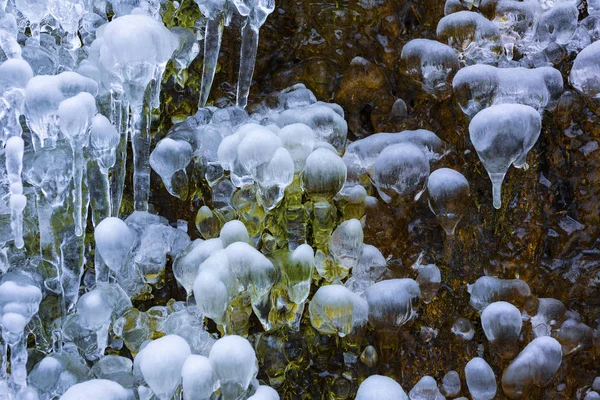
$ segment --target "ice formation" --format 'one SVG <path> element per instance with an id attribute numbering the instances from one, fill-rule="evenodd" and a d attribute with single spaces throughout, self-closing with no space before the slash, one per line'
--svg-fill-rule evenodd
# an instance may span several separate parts
<path id="1" fill-rule="evenodd" d="M 385 16 L 385 0 L 359 0 L 358 7 L 380 19 L 381 30 L 370 27 L 364 35 L 361 14 L 346 6 L 321 4 L 290 16 L 272 0 L 0 0 L 0 212 L 3 223 L 0 232 L 0 397 L 10 399 L 95 399 L 276 400 L 294 393 L 294 384 L 325 398 L 440 400 L 468 394 L 476 400 L 499 396 L 532 399 L 551 383 L 561 393 L 563 355 L 598 356 L 598 325 L 563 298 L 537 298 L 534 266 L 502 254 L 487 263 L 464 244 L 476 247 L 474 232 L 503 233 L 501 225 L 521 210 L 517 193 L 502 197 L 501 186 L 511 165 L 528 170 L 528 156 L 552 202 L 562 202 L 568 191 L 587 193 L 585 188 L 565 188 L 539 166 L 539 139 L 564 144 L 558 136 L 587 140 L 576 147 L 587 156 L 599 145 L 563 116 L 578 112 L 594 127 L 600 93 L 600 3 L 539 0 L 447 0 L 439 23 L 415 30 L 421 20 L 415 4 Z M 308 19 L 327 25 L 321 33 L 313 29 L 300 46 L 313 45 L 310 60 L 295 60 L 285 75 L 274 71 L 283 58 L 259 55 L 259 31 L 272 13 L 279 17 L 266 38 L 294 23 L 302 34 Z M 426 365 L 412 381 L 390 365 L 413 352 L 431 353 L 442 339 L 464 347 L 470 361 L 435 370 Z M 576 292 L 581 289 L 578 269 L 593 270 L 593 243 L 566 276 Z M 251 92 L 256 62 L 274 64 L 267 74 L 272 87 Z M 385 49 L 385 58 L 376 61 L 358 53 L 370 35 Z M 492 183 L 492 205 L 503 211 L 485 210 L 479 176 L 485 168 Z M 441 233 L 434 220 L 445 230 L 443 255 L 435 244 L 418 247 L 410 238 L 428 240 Z M 594 219 L 565 215 L 569 237 Z M 577 391 L 580 399 L 600 399 L 598 379 Z M 381 72 L 392 59 L 400 91 Z M 341 57 L 332 62 L 317 54 L 323 42 Z M 193 88 L 199 99 L 171 114 L 174 104 L 188 101 Z M 235 69 L 236 87 L 217 74 Z M 464 252 L 473 262 L 451 272 Z M 338 25 L 352 26 L 354 39 L 348 39 Z M 511 240 L 511 252 L 533 251 Z M 348 61 L 336 42 L 353 49 Z M 402 37 L 399 48 L 387 47 L 394 36 Z M 239 41 L 221 46 L 224 37 L 237 35 Z M 539 268 L 565 269 L 560 260 Z M 509 232 L 528 242 L 526 229 Z M 235 48 L 235 61 L 218 58 Z M 338 87 L 331 97 L 323 97 L 327 85 Z M 344 75 L 336 69 L 341 61 L 350 63 Z M 322 38 L 331 24 L 335 41 Z M 459 309 L 468 294 L 471 310 Z M 428 108 L 430 121 L 414 111 Z M 494 373 L 503 371 L 499 388 Z M 550 244 L 548 253 L 563 251 Z M 305 376 L 318 376 L 319 386 Z M 430 263 L 420 262 L 431 251 Z"/>

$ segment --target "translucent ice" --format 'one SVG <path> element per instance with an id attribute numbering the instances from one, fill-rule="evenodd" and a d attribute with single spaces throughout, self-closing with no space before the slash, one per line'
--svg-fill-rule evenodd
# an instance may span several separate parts
<path id="1" fill-rule="evenodd" d="M 425 304 L 429 304 L 433 299 L 437 293 L 441 284 L 441 273 L 438 267 L 434 264 L 428 264 L 426 265 L 419 265 L 412 267 L 418 271 L 418 275 L 416 281 L 419 285 L 421 292 L 421 298 Z"/>
<path id="2" fill-rule="evenodd" d="M 497 386 L 495 376 L 493 370 L 483 358 L 475 357 L 468 362 L 465 367 L 465 374 L 468 388 L 470 393 L 474 400 L 492 400 L 496 394 Z"/>
<path id="3" fill-rule="evenodd" d="M 113 123 L 120 125 L 121 106 L 127 115 L 131 106 L 131 120 L 128 124 L 132 131 L 132 143 L 134 158 L 134 185 L 135 209 L 146 210 L 148 206 L 150 179 L 149 157 L 150 153 L 150 135 L 148 131 L 150 115 L 146 115 L 146 127 L 143 126 L 144 102 L 144 95 L 148 86 L 153 82 L 150 103 L 146 105 L 149 111 L 159 106 L 160 86 L 166 65 L 175 50 L 179 47 L 177 36 L 167 29 L 163 23 L 152 17 L 139 14 L 133 14 L 115 18 L 104 27 L 100 40 L 100 63 L 106 74 L 107 84 L 111 89 L 113 108 L 119 107 L 119 120 L 113 119 Z M 125 154 L 119 154 L 119 163 L 124 163 Z M 120 181 L 118 186 L 123 186 Z"/>
<path id="4" fill-rule="evenodd" d="M 511 164 L 518 168 L 526 166 L 526 156 L 538 139 L 541 129 L 541 118 L 539 114 L 533 107 L 517 104 L 503 104 L 489 107 L 478 113 L 472 120 L 469 126 L 470 138 L 492 182 L 493 190 L 493 204 L 496 209 L 501 208 L 501 187 L 505 176 Z"/>
<path id="5" fill-rule="evenodd" d="M 347 169 L 342 159 L 336 154 L 331 151 L 324 148 L 317 148 L 306 158 L 306 166 L 303 173 L 302 180 L 304 190 L 311 196 L 317 199 L 332 199 L 342 188 L 346 180 Z"/>
<path id="6" fill-rule="evenodd" d="M 375 160 L 372 176 L 373 183 L 382 199 L 387 203 L 398 205 L 405 202 L 409 202 L 413 199 L 418 199 L 423 192 L 429 175 L 430 170 L 429 161 L 421 149 L 415 145 L 408 143 L 403 143 L 386 147 Z"/>
<path id="7" fill-rule="evenodd" d="M 448 235 L 453 235 L 457 225 L 467 209 L 470 199 L 470 195 L 469 184 L 467 180 L 460 172 L 447 168 L 441 168 L 432 172 L 429 176 L 427 186 L 429 197 L 428 202 L 430 208 L 437 218 L 440 224 Z"/>
<path id="8" fill-rule="evenodd" d="M 369 324 L 376 329 L 390 329 L 395 330 L 416 317 L 416 307 L 421 294 L 418 283 L 411 279 L 406 278 L 404 279 L 394 279 L 378 282 L 367 288 L 363 294 L 369 305 Z"/>
<path id="9" fill-rule="evenodd" d="M 516 103 L 530 106 L 538 110 L 553 109 L 563 91 L 563 85 L 562 76 L 558 70 L 550 67 L 543 67 L 531 69 L 523 68 L 498 68 L 487 65 L 474 65 L 463 68 L 456 73 L 452 85 L 458 104 L 466 115 L 471 118 L 484 108 L 494 104 Z"/>
<path id="10" fill-rule="evenodd" d="M 278 135 L 284 147 L 287 149 L 291 156 L 294 163 L 294 172 L 300 172 L 303 170 L 306 163 L 306 158 L 310 155 L 314 148 L 315 142 L 315 136 L 313 130 L 309 127 L 307 125 L 298 123 L 285 126 L 280 131 Z"/>
<path id="11" fill-rule="evenodd" d="M 134 242 L 134 238 L 132 233 L 128 226 L 120 219 L 113 217 L 108 217 L 96 226 L 94 233 L 96 244 L 96 248 L 105 263 L 112 271 L 117 272 L 124 268 L 129 260 L 131 252 Z"/>
<path id="12" fill-rule="evenodd" d="M 27 200 L 23 193 L 23 187 L 21 179 L 21 175 L 23 166 L 24 144 L 23 139 L 19 136 L 12 136 L 6 141 L 5 152 L 5 159 L 6 171 L 8 176 L 10 196 L 11 220 L 11 228 L 14 238 L 15 247 L 20 248 L 24 247 L 23 234 L 23 213 Z"/>
<path id="13" fill-rule="evenodd" d="M 395 381 L 389 377 L 378 375 L 372 375 L 363 381 L 359 387 L 356 396 L 356 400 L 408 400 L 408 397 L 401 386 Z"/>
<path id="14" fill-rule="evenodd" d="M 442 381 L 442 385 L 441 389 L 443 394 L 446 396 L 455 397 L 460 393 L 461 387 L 461 380 L 459 375 L 457 371 L 452 370 L 445 374 Z"/>
<path id="15" fill-rule="evenodd" d="M 404 73 L 420 85 L 429 94 L 439 99 L 447 98 L 451 95 L 452 81 L 453 76 L 460 68 L 459 61 L 455 52 L 451 47 L 436 41 L 427 39 L 413 39 L 402 48 L 401 57 Z"/>
<path id="16" fill-rule="evenodd" d="M 58 87 L 56 76 L 39 75 L 29 80 L 26 86 L 24 108 L 28 126 L 35 135 L 34 143 L 35 147 L 54 146 L 59 130 L 57 113 L 59 104 L 64 98 L 63 94 Z"/>
<path id="17" fill-rule="evenodd" d="M 182 368 L 182 386 L 185 400 L 205 400 L 210 399 L 212 394 L 218 389 L 219 383 L 215 377 L 210 363 L 207 357 L 191 354 L 186 360 Z"/>
<path id="18" fill-rule="evenodd" d="M 280 128 L 297 123 L 302 123 L 312 128 L 314 133 L 317 138 L 330 144 L 341 154 L 341 152 L 345 146 L 348 127 L 344 118 L 337 113 L 331 108 L 322 104 L 316 103 L 309 106 L 302 108 L 289 109 L 282 112 L 277 122 Z"/>
<path id="19" fill-rule="evenodd" d="M 345 269 L 349 270 L 355 267 L 358 263 L 361 255 L 363 243 L 363 230 L 360 222 L 356 219 L 351 219 L 341 223 L 334 231 L 331 237 L 329 247 L 335 258 Z"/>
<path id="20" fill-rule="evenodd" d="M 488 276 L 482 276 L 473 284 L 468 286 L 468 290 L 470 294 L 470 305 L 475 309 L 480 312 L 493 302 L 502 301 L 510 302 L 519 306 L 524 304 L 527 299 L 531 296 L 531 292 L 527 283 L 519 279 L 505 280 Z"/>
<path id="21" fill-rule="evenodd" d="M 221 391 L 223 398 L 238 398 L 245 393 L 249 386 L 251 381 L 255 378 L 258 372 L 258 363 L 255 352 L 250 343 L 245 339 L 239 336 L 232 335 L 221 338 L 213 345 L 208 358 L 214 374 L 220 383 Z"/>
<path id="22" fill-rule="evenodd" d="M 551 337 L 543 336 L 535 339 L 526 346 L 504 371 L 502 378 L 502 387 L 505 394 L 512 399 L 527 398 L 534 387 L 543 387 L 549 384 L 561 365 L 562 359 L 562 351 L 560 343 Z"/>
<path id="23" fill-rule="evenodd" d="M 82 196 L 83 174 L 85 167 L 85 161 L 83 152 L 83 148 L 87 146 L 89 138 L 89 129 L 92 123 L 92 119 L 96 113 L 96 102 L 94 97 L 90 94 L 86 92 L 82 92 L 70 98 L 63 100 L 59 105 L 57 114 L 60 122 L 60 130 L 69 140 L 73 153 L 74 166 L 73 171 L 74 190 L 73 211 L 73 218 L 75 222 L 75 234 L 80 237 L 83 233 L 83 201 Z"/>
<path id="24" fill-rule="evenodd" d="M 323 334 L 331 335 L 336 334 L 341 337 L 351 334 L 355 328 L 364 326 L 366 324 L 368 315 L 368 304 L 364 299 L 343 286 L 339 285 L 326 285 L 319 288 L 311 300 L 309 306 L 310 320 L 313 327 Z"/>
<path id="25" fill-rule="evenodd" d="M 110 380 L 102 379 L 93 379 L 88 381 L 76 384 L 70 387 L 60 398 L 62 400 L 82 400 L 86 399 L 93 400 L 127 400 L 129 397 L 129 393 L 119 384 Z"/>
<path id="26" fill-rule="evenodd" d="M 135 363 L 145 381 L 159 399 L 166 400 L 171 398 L 180 383 L 182 376 L 182 368 L 188 357 L 191 353 L 188 343 L 183 339 L 176 335 L 168 335 L 152 341 L 145 346 L 135 358 Z"/>
<path id="27" fill-rule="evenodd" d="M 250 400 L 280 400 L 280 398 L 276 390 L 266 385 L 260 385 L 256 390 L 254 394 L 247 399 Z"/>
<path id="28" fill-rule="evenodd" d="M 522 325 L 521 312 L 513 305 L 503 301 L 500 301 L 489 304 L 483 311 L 481 315 L 481 321 L 484 332 L 487 338 L 498 352 L 503 356 L 508 357 L 514 356 Z"/>
<path id="29" fill-rule="evenodd" d="M 194 282 L 197 276 L 200 265 L 215 251 L 223 249 L 223 241 L 219 238 L 204 240 L 198 239 L 189 244 L 176 259 L 173 266 L 173 272 L 179 284 L 183 286 L 189 296 L 192 292 Z"/>
<path id="30" fill-rule="evenodd" d="M 421 148 L 430 162 L 440 159 L 444 152 L 443 143 L 433 132 L 423 129 L 412 131 L 408 130 L 397 133 L 378 133 L 356 141 L 349 144 L 343 157 L 348 169 L 349 180 L 356 181 L 363 175 L 372 173 L 375 161 L 381 152 L 385 149 L 395 144 L 404 143 L 411 143 Z"/>
<path id="31" fill-rule="evenodd" d="M 172 195 L 184 200 L 188 198 L 188 177 L 185 170 L 192 158 L 193 149 L 188 142 L 181 140 L 174 140 L 167 137 L 160 141 L 150 155 L 150 165 L 155 172 L 160 176 L 166 188 Z"/>
<path id="32" fill-rule="evenodd" d="M 461 11 L 444 16 L 438 23 L 437 30 L 437 36 L 439 41 L 447 44 L 455 49 L 459 54 L 459 58 L 468 65 L 480 63 L 486 64 L 496 62 L 502 53 L 502 46 L 499 29 L 496 25 L 478 13 L 470 11 Z"/>
<path id="33" fill-rule="evenodd" d="M 408 396 L 410 400 L 444 400 L 445 398 L 440 392 L 437 386 L 437 384 L 434 378 L 430 376 L 423 376 L 411 390 Z"/>
<path id="34" fill-rule="evenodd" d="M 313 271 L 315 262 L 313 249 L 308 244 L 302 244 L 295 249 L 290 255 L 288 262 L 283 265 L 282 274 L 286 282 L 287 287 L 289 291 L 288 294 L 291 300 L 297 304 L 302 304 L 309 296 Z"/>
<path id="35" fill-rule="evenodd" d="M 600 42 L 594 42 L 582 50 L 577 56 L 573 64 L 569 77 L 570 84 L 580 93 L 589 98 L 597 98 L 600 94 L 600 85 L 599 83 L 600 69 L 598 60 L 600 60 Z"/>

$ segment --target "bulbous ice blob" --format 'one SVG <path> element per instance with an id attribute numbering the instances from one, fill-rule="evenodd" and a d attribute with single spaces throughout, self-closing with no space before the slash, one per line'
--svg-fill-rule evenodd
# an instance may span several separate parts
<path id="1" fill-rule="evenodd" d="M 97 160 L 100 167 L 103 171 L 103 173 L 107 173 L 109 169 L 115 165 L 116 159 L 116 149 L 119 143 L 120 137 L 116 129 L 104 115 L 98 113 L 92 120 L 89 141 L 90 145 L 89 150 L 92 156 Z"/>
<path id="2" fill-rule="evenodd" d="M 411 143 L 419 147 L 427 157 L 430 163 L 441 158 L 444 152 L 444 143 L 433 132 L 423 129 L 416 130 L 407 130 L 397 133 L 377 133 L 356 141 L 349 144 L 344 154 L 343 159 L 348 169 L 349 181 L 356 181 L 364 174 L 371 174 L 376 160 L 380 153 L 386 148 L 399 143 Z"/>
<path id="3" fill-rule="evenodd" d="M 4 93 L 12 89 L 25 89 L 28 82 L 33 76 L 33 71 L 27 61 L 20 59 L 9 59 L 0 64 L 0 92 Z"/>
<path id="4" fill-rule="evenodd" d="M 513 357 L 517 349 L 517 343 L 522 327 L 522 320 L 520 311 L 513 305 L 504 301 L 500 301 L 489 304 L 483 311 L 481 315 L 481 322 L 486 337 L 502 357 L 508 358 Z"/>
<path id="5" fill-rule="evenodd" d="M 103 260 L 110 269 L 115 272 L 119 271 L 126 265 L 129 260 L 134 242 L 134 237 L 130 229 L 123 221 L 118 218 L 112 217 L 108 217 L 101 221 L 96 227 L 94 232 L 94 236 L 96 244 L 96 248 Z"/>
<path id="6" fill-rule="evenodd" d="M 222 242 L 223 249 L 233 243 L 238 242 L 250 243 L 250 238 L 247 230 L 245 225 L 241 221 L 237 220 L 232 220 L 225 223 L 221 229 L 219 237 Z"/>
<path id="7" fill-rule="evenodd" d="M 258 199 L 260 203 L 266 210 L 270 210 L 276 207 L 283 198 L 285 189 L 292 183 L 294 175 L 294 162 L 289 152 L 283 146 L 277 149 L 268 163 L 257 176 L 257 180 L 259 188 L 258 195 Z"/>
<path id="8" fill-rule="evenodd" d="M 38 311 L 40 303 L 42 299 L 42 293 L 40 289 L 30 278 L 23 274 L 16 272 L 10 272 L 2 276 L 0 287 L 0 324 L 3 330 L 2 335 L 4 340 L 8 342 L 12 345 L 20 337 L 24 334 L 24 329 L 31 319 Z"/>
<path id="9" fill-rule="evenodd" d="M 570 2 L 559 2 L 540 16 L 537 22 L 537 28 L 536 33 L 538 41 L 544 44 L 548 44 L 552 42 L 562 45 L 567 44 L 576 31 L 579 13 L 575 4 Z"/>
<path id="10" fill-rule="evenodd" d="M 333 232 L 329 243 L 329 247 L 336 260 L 346 269 L 352 269 L 358 264 L 362 250 L 364 236 L 361 223 L 356 219 L 351 219 L 341 223 Z"/>
<path id="11" fill-rule="evenodd" d="M 473 64 L 482 63 L 484 64 L 496 62 L 502 54 L 502 46 L 500 32 L 496 25 L 478 13 L 469 11 L 458 11 L 458 12 L 447 15 L 438 22 L 437 29 L 437 36 L 439 41 L 447 44 L 452 47 L 459 53 L 459 57 L 467 64 Z"/>
<path id="12" fill-rule="evenodd" d="M 417 200 L 424 190 L 429 175 L 430 169 L 429 163 L 427 158 L 421 149 L 415 145 L 408 143 L 402 143 L 386 147 L 375 160 L 372 176 L 373 183 L 382 199 L 387 203 L 398 205 L 413 199 Z"/>
<path id="13" fill-rule="evenodd" d="M 285 110 L 281 113 L 277 122 L 278 126 L 282 128 L 288 125 L 299 123 L 305 124 L 311 128 L 317 138 L 330 144 L 341 154 L 345 146 L 348 128 L 347 124 L 343 117 L 338 114 L 331 108 L 322 104 L 316 103 L 306 107 Z"/>
<path id="14" fill-rule="evenodd" d="M 452 87 L 451 83 L 454 75 L 460 68 L 459 61 L 455 52 L 451 47 L 434 40 L 424 39 L 413 39 L 402 48 L 401 59 L 402 72 L 420 85 L 429 94 L 439 99 L 443 99 L 450 96 Z"/>
<path id="15" fill-rule="evenodd" d="M 175 260 L 173 266 L 173 273 L 178 282 L 187 292 L 188 296 L 192 294 L 194 282 L 198 274 L 199 267 L 210 255 L 219 250 L 223 249 L 223 243 L 221 239 L 217 238 L 205 240 L 198 239 L 189 244 Z"/>
<path id="16" fill-rule="evenodd" d="M 62 400 L 81 400 L 85 399 L 94 400 L 127 400 L 129 397 L 129 393 L 118 383 L 105 379 L 93 379 L 85 382 L 75 384 L 68 389 L 60 398 Z"/>
<path id="17" fill-rule="evenodd" d="M 317 102 L 317 100 L 315 96 L 311 90 L 307 89 L 305 85 L 301 83 L 298 83 L 293 85 L 282 90 L 278 95 L 278 105 L 285 109 L 296 108 L 300 108 L 308 106 Z"/>
<path id="18" fill-rule="evenodd" d="M 230 335 L 217 340 L 210 351 L 209 360 L 211 366 L 215 377 L 219 380 L 221 387 L 221 393 L 224 398 L 239 398 L 239 396 L 246 392 L 251 382 L 256 376 L 258 372 L 258 363 L 254 349 L 248 340 L 236 335 Z"/>
<path id="19" fill-rule="evenodd" d="M 441 284 L 441 274 L 439 268 L 434 264 L 428 264 L 426 265 L 420 265 L 415 268 L 418 270 L 418 275 L 416 281 L 419 285 L 421 292 L 421 298 L 425 304 L 429 304 L 433 299 L 437 293 Z"/>
<path id="20" fill-rule="evenodd" d="M 526 346 L 504 371 L 502 378 L 502 388 L 505 394 L 512 399 L 527 398 L 534 386 L 541 387 L 548 385 L 560 367 L 562 360 L 562 351 L 560 343 L 551 337 L 545 336 L 534 339 Z"/>
<path id="21" fill-rule="evenodd" d="M 470 294 L 470 305 L 476 310 L 480 312 L 486 308 L 491 303 L 499 301 L 505 301 L 520 306 L 524 304 L 527 299 L 531 296 L 531 292 L 527 283 L 519 279 L 506 280 L 488 276 L 482 276 L 473 284 L 468 286 L 468 290 Z"/>
<path id="22" fill-rule="evenodd" d="M 531 323 L 533 331 L 536 337 L 543 336 L 551 336 L 553 330 L 559 327 L 565 319 L 565 315 L 567 310 L 564 304 L 559 300 L 551 298 L 540 298 L 538 301 L 538 308 L 536 314 L 531 319 Z"/>
<path id="23" fill-rule="evenodd" d="M 65 98 L 69 98 L 84 92 L 94 96 L 98 95 L 98 82 L 92 79 L 72 71 L 65 71 L 55 76 L 58 88 L 62 93 Z"/>
<path id="24" fill-rule="evenodd" d="M 423 376 L 411 390 L 408 396 L 410 400 L 444 400 L 445 398 L 440 392 L 437 386 L 435 379 L 430 376 Z"/>
<path id="25" fill-rule="evenodd" d="M 451 332 L 456 335 L 460 339 L 469 341 L 473 338 L 475 333 L 473 327 L 472 323 L 467 319 L 462 317 L 460 317 L 455 320 L 451 329 Z"/>
<path id="26" fill-rule="evenodd" d="M 351 334 L 355 328 L 365 326 L 368 316 L 368 305 L 365 300 L 342 285 L 326 285 L 319 288 L 311 300 L 309 306 L 309 310 L 311 325 L 321 333 L 328 335 L 336 334 L 341 337 Z"/>
<path id="27" fill-rule="evenodd" d="M 60 103 L 64 98 L 62 93 L 57 86 L 57 80 L 56 76 L 39 75 L 28 81 L 25 91 L 24 111 L 27 118 L 27 123 L 30 129 L 36 136 L 39 141 L 39 148 L 48 145 L 52 147 L 56 140 L 58 129 L 57 111 Z"/>
<path id="28" fill-rule="evenodd" d="M 576 314 L 575 317 L 565 320 L 556 334 L 555 338 L 561 343 L 563 355 L 568 355 L 583 349 L 591 347 L 594 340 L 594 330 L 579 320 L 581 318 Z"/>
<path id="29" fill-rule="evenodd" d="M 282 128 L 278 134 L 279 137 L 283 145 L 288 151 L 293 159 L 295 172 L 300 172 L 304 169 L 306 162 L 306 158 L 311 154 L 314 149 L 315 143 L 315 135 L 312 129 L 308 126 L 301 123 L 287 125 Z"/>
<path id="30" fill-rule="evenodd" d="M 209 359 L 203 356 L 192 354 L 186 360 L 182 368 L 182 384 L 184 400 L 206 400 L 210 399 L 212 394 L 218 389 L 219 383 L 214 375 Z"/>
<path id="31" fill-rule="evenodd" d="M 462 110 L 469 118 L 473 118 L 479 111 L 494 104 L 516 103 L 530 106 L 539 111 L 547 109 L 553 109 L 563 91 L 562 74 L 557 70 L 550 67 L 543 67 L 531 69 L 523 68 L 498 68 L 487 65 L 474 65 L 463 68 L 457 72 L 453 80 L 453 90 L 458 103 Z"/>
<path id="32" fill-rule="evenodd" d="M 569 83 L 580 93 L 589 98 L 600 98 L 600 42 L 594 42 L 585 48 L 578 54 L 573 63 L 569 76 Z"/>
<path id="33" fill-rule="evenodd" d="M 447 235 L 452 236 L 458 224 L 465 212 L 470 201 L 470 190 L 468 181 L 460 172 L 447 168 L 441 168 L 432 172 L 429 177 L 427 185 L 429 197 L 428 203 L 431 210 L 436 216 L 438 221 L 445 231 Z"/>
<path id="34" fill-rule="evenodd" d="M 155 172 L 160 176 L 166 188 L 172 195 L 184 200 L 188 198 L 188 178 L 185 170 L 192 158 L 193 149 L 188 142 L 181 140 L 174 140 L 167 137 L 160 141 L 150 155 L 150 165 Z"/>
<path id="35" fill-rule="evenodd" d="M 503 180 L 511 164 L 518 168 L 526 166 L 526 156 L 537 140 L 541 130 L 541 116 L 533 107 L 517 104 L 503 104 L 490 107 L 479 112 L 472 120 L 469 126 L 470 138 L 492 182 L 493 188 L 493 202 L 496 209 L 501 208 L 501 188 Z"/>
<path id="36" fill-rule="evenodd" d="M 372 375 L 363 381 L 359 387 L 356 396 L 355 400 L 408 400 L 408 397 L 401 386 L 395 381 L 389 377 L 378 375 Z"/>
<path id="37" fill-rule="evenodd" d="M 421 293 L 418 283 L 412 279 L 404 278 L 406 279 L 394 279 L 377 282 L 366 289 L 362 296 L 367 300 L 369 307 L 369 324 L 376 329 L 397 329 L 414 318 L 416 315 L 415 306 L 421 295 Z"/>
<path id="38" fill-rule="evenodd" d="M 149 342 L 136 356 L 134 361 L 142 375 L 145 381 L 159 399 L 163 400 L 170 399 L 173 395 L 182 378 L 182 368 L 186 360 L 191 354 L 190 348 L 187 342 L 182 338 L 176 335 L 168 335 Z"/>
<path id="39" fill-rule="evenodd" d="M 248 397 L 248 400 L 280 400 L 280 397 L 276 390 L 266 385 L 260 385 L 252 396 Z"/>
<path id="40" fill-rule="evenodd" d="M 248 127 L 249 131 L 244 136 L 237 147 L 237 158 L 246 171 L 248 171 L 256 179 L 269 162 L 275 153 L 277 149 L 283 146 L 280 138 L 274 133 L 265 127 L 255 124 L 250 124 L 252 128 Z"/>
<path id="41" fill-rule="evenodd" d="M 324 148 L 317 148 L 306 158 L 306 165 L 302 175 L 302 186 L 308 195 L 316 199 L 322 199 L 326 200 L 331 199 L 341 190 L 346 180 L 347 170 L 343 160 L 338 155 L 331 151 Z"/>
<path id="42" fill-rule="evenodd" d="M 446 373 L 443 378 L 442 383 L 441 392 L 446 396 L 452 397 L 456 397 L 460 393 L 461 387 L 461 382 L 459 374 L 453 370 Z"/>
<path id="43" fill-rule="evenodd" d="M 282 274 L 285 280 L 288 291 L 288 296 L 292 302 L 299 304 L 303 304 L 309 296 L 315 261 L 314 252 L 312 248 L 307 244 L 302 244 L 291 253 L 287 262 L 282 265 Z"/>
<path id="44" fill-rule="evenodd" d="M 168 255 L 174 258 L 187 247 L 190 241 L 188 234 L 180 229 L 161 224 L 154 224 L 147 227 L 144 231 L 141 237 L 133 260 L 144 279 L 148 282 L 153 284 L 157 282 L 166 264 Z"/>
<path id="45" fill-rule="evenodd" d="M 143 92 L 150 81 L 156 74 L 155 67 L 163 68 L 174 52 L 178 47 L 178 37 L 171 32 L 159 21 L 152 17 L 140 14 L 132 14 L 115 18 L 103 29 L 100 56 L 101 65 L 112 76 L 110 80 L 116 78 L 115 85 L 131 85 L 128 90 L 123 87 L 125 94 L 134 107 L 141 107 L 143 100 Z"/>
<path id="46" fill-rule="evenodd" d="M 473 400 L 492 400 L 496 394 L 497 388 L 496 379 L 493 370 L 483 358 L 475 357 L 468 362 L 465 367 L 465 374 L 468 388 Z"/>

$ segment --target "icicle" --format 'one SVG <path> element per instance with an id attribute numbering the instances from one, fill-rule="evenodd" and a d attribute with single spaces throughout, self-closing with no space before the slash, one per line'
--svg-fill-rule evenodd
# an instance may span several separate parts
<path id="1" fill-rule="evenodd" d="M 214 18 L 209 18 L 206 23 L 204 43 L 204 55 L 203 68 L 199 104 L 199 108 L 205 108 L 212 85 L 217 66 L 217 63 L 220 50 L 225 18 L 224 12 L 218 12 Z"/>
<path id="2" fill-rule="evenodd" d="M 254 70 L 258 46 L 259 34 L 259 27 L 253 25 L 247 18 L 242 29 L 242 45 L 240 59 L 239 77 L 237 91 L 237 98 L 236 102 L 238 107 L 243 108 L 247 107 L 248 98 Z"/>
<path id="3" fill-rule="evenodd" d="M 26 204 L 27 200 L 23 193 L 23 186 L 21 180 L 21 176 L 23 161 L 24 143 L 20 136 L 14 136 L 8 139 L 5 149 L 6 155 L 6 168 L 9 180 L 11 217 L 11 228 L 13 233 L 15 246 L 20 249 L 24 246 L 23 235 L 23 218 L 22 214 Z"/>

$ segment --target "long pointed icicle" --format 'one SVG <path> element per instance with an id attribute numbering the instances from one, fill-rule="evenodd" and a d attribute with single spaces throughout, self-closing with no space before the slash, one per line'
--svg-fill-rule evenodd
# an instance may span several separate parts
<path id="1" fill-rule="evenodd" d="M 239 80 L 238 80 L 236 105 L 241 108 L 245 108 L 247 104 L 255 66 L 259 37 L 259 27 L 252 24 L 250 20 L 246 19 L 245 23 L 242 29 L 242 44 L 240 57 Z"/>
<path id="2" fill-rule="evenodd" d="M 13 233 L 15 246 L 20 249 L 24 246 L 23 235 L 23 211 L 26 205 L 27 200 L 23 193 L 23 187 L 21 179 L 21 175 L 23 162 L 24 147 L 24 143 L 21 137 L 14 136 L 8 139 L 5 149 L 6 155 L 6 166 L 10 187 L 11 228 Z"/>
<path id="3" fill-rule="evenodd" d="M 148 211 L 150 183 L 150 168 L 149 159 L 151 140 L 150 133 L 143 125 L 143 108 L 132 109 L 131 118 L 132 133 L 131 137 L 133 153 L 134 169 L 133 182 L 134 180 L 134 206 L 137 211 Z"/>
<path id="4" fill-rule="evenodd" d="M 129 133 L 127 127 L 124 127 L 123 120 L 124 111 L 128 112 L 129 107 L 128 103 L 124 102 L 120 93 L 113 93 L 111 99 L 111 121 L 119 134 L 120 140 L 116 150 L 116 161 L 110 176 L 110 193 L 111 197 L 110 202 L 111 207 L 110 216 L 118 217 L 124 189 L 124 185 L 126 170 L 127 142 Z"/>
<path id="5" fill-rule="evenodd" d="M 208 19 L 206 23 L 204 45 L 204 55 L 202 79 L 199 103 L 199 108 L 205 107 L 208 100 L 208 98 L 213 82 L 216 70 L 218 58 L 220 50 L 224 24 L 224 13 L 222 12 L 217 14 L 216 18 L 212 19 Z"/>

